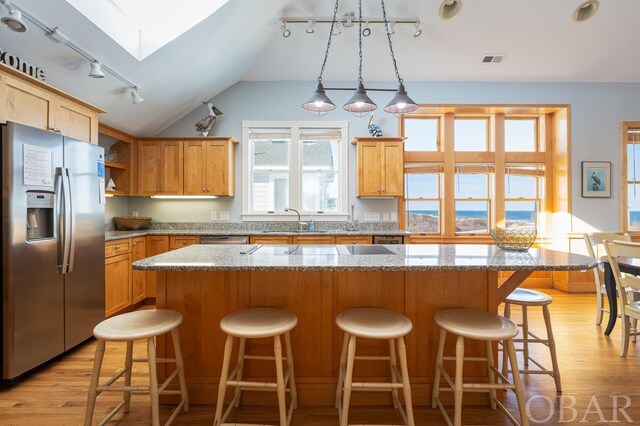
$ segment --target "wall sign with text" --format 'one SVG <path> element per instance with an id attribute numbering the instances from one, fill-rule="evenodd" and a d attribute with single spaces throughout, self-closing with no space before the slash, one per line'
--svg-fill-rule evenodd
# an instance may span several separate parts
<path id="1" fill-rule="evenodd" d="M 45 82 L 46 77 L 43 69 L 32 65 L 19 57 L 9 52 L 0 49 L 0 62 L 8 66 L 24 73 L 32 77 Z"/>

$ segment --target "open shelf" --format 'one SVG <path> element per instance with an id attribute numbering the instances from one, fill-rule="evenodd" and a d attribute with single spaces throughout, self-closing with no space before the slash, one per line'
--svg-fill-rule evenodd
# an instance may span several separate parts
<path id="1" fill-rule="evenodd" d="M 107 190 L 106 189 L 105 194 L 109 195 L 120 196 L 128 195 L 125 191 L 113 190 Z"/>
<path id="2" fill-rule="evenodd" d="M 130 166 L 123 164 L 109 161 L 105 161 L 105 166 L 111 168 L 119 169 L 124 170 L 128 170 Z"/>

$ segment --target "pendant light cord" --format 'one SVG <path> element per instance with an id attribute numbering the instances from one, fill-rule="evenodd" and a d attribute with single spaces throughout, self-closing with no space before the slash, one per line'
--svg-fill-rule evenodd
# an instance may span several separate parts
<path id="1" fill-rule="evenodd" d="M 363 82 L 362 73 L 363 58 L 362 51 L 362 0 L 359 0 L 359 75 L 358 82 L 361 83 Z"/>
<path id="2" fill-rule="evenodd" d="M 327 45 L 323 62 L 322 64 L 320 73 L 317 79 L 319 83 L 322 81 L 322 76 L 325 69 L 326 64 L 332 40 L 334 29 L 336 22 L 337 13 L 339 5 L 339 0 L 336 0 L 335 4 L 334 9 L 333 17 L 330 29 L 329 34 Z"/>
<path id="3" fill-rule="evenodd" d="M 390 52 L 396 76 L 398 80 L 399 84 L 403 84 L 403 80 L 400 75 L 398 69 L 397 63 L 396 61 L 392 43 L 386 12 L 384 0 L 381 0 L 381 6 L 382 10 L 385 29 L 387 35 Z"/>

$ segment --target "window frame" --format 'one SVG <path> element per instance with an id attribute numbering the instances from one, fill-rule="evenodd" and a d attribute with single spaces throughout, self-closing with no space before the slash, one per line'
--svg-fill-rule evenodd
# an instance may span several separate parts
<path id="1" fill-rule="evenodd" d="M 519 115 L 514 116 L 506 116 L 504 122 L 505 120 L 505 136 L 504 151 L 510 153 L 536 153 L 542 151 L 541 147 L 540 128 L 540 116 Z M 507 150 L 506 125 L 506 121 L 515 121 L 518 120 L 525 120 L 529 121 L 533 120 L 535 124 L 534 128 L 535 132 L 534 137 L 535 143 L 534 141 L 535 147 L 534 151 L 519 151 Z"/>
<path id="2" fill-rule="evenodd" d="M 527 197 L 508 197 L 506 188 L 507 186 L 506 181 L 509 175 L 519 176 L 517 173 L 510 173 L 509 170 L 512 167 L 507 167 L 505 171 L 505 194 L 504 198 L 505 212 L 505 228 L 506 226 L 506 222 L 507 202 L 536 202 L 536 218 L 534 226 L 538 229 L 542 223 L 541 213 L 545 208 L 545 200 L 544 191 L 546 175 L 545 171 L 542 176 L 532 176 L 535 180 L 535 198 Z M 526 176 L 528 175 L 522 174 L 520 176 Z"/>
<path id="3" fill-rule="evenodd" d="M 464 172 L 463 170 L 464 166 L 460 165 L 455 165 L 456 171 L 454 175 L 457 184 L 458 175 L 465 174 L 471 174 L 486 175 L 487 179 L 486 184 L 486 198 L 476 198 L 472 197 L 462 198 L 457 197 L 457 193 L 454 192 L 453 203 L 454 208 L 453 210 L 454 224 L 457 217 L 456 213 L 457 209 L 457 202 L 463 202 L 467 201 L 474 202 L 485 202 L 487 206 L 487 230 L 483 232 L 484 231 L 459 232 L 455 231 L 455 236 L 484 236 L 488 235 L 493 223 L 493 218 L 491 201 L 492 197 L 494 183 L 495 179 L 492 171 L 493 165 L 482 165 L 487 168 L 487 172 Z M 468 151 L 455 151 L 458 152 L 470 152 Z M 466 164 L 467 168 L 470 164 Z"/>
<path id="4" fill-rule="evenodd" d="M 242 168 L 242 211 L 241 216 L 243 221 L 271 221 L 275 218 L 279 221 L 298 221 L 297 215 L 283 211 L 263 212 L 251 210 L 250 198 L 251 164 L 249 138 L 251 129 L 277 129 L 290 131 L 291 135 L 289 150 L 289 207 L 299 210 L 302 218 L 306 220 L 312 217 L 325 221 L 348 221 L 349 189 L 349 158 L 348 153 L 349 148 L 348 121 L 315 122 L 311 121 L 243 121 Z M 340 191 L 340 210 L 331 212 L 302 211 L 302 193 L 301 180 L 303 175 L 302 156 L 302 150 L 300 136 L 300 129 L 339 129 L 341 133 L 339 150 L 340 154 L 338 171 Z"/>
<path id="5" fill-rule="evenodd" d="M 442 184 L 443 180 L 442 171 L 424 172 L 414 171 L 408 173 L 405 168 L 404 177 L 405 190 L 404 193 L 407 194 L 407 176 L 411 174 L 416 174 L 421 175 L 432 174 L 436 176 L 437 198 L 407 198 L 406 194 L 404 199 L 405 203 L 404 216 L 408 228 L 408 210 L 405 208 L 409 201 L 422 201 L 437 202 L 438 206 L 438 230 L 435 232 L 422 232 L 418 231 L 419 234 L 424 235 L 441 235 L 443 228 L 443 193 Z M 442 168 L 435 166 L 437 170 Z"/>
<path id="6" fill-rule="evenodd" d="M 628 189 L 630 184 L 640 184 L 640 180 L 638 181 L 629 180 L 629 174 L 627 152 L 629 143 L 628 136 L 630 130 L 640 129 L 640 121 L 624 121 L 621 126 L 621 160 L 620 162 L 621 174 L 624 178 L 620 178 L 620 198 L 621 202 L 620 207 L 620 226 L 621 232 L 628 232 L 634 237 L 640 236 L 640 230 L 630 230 L 630 213 L 628 199 Z"/>

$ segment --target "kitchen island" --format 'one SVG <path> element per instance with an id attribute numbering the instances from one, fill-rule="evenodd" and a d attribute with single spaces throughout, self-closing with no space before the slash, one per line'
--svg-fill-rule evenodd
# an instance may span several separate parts
<path id="1" fill-rule="evenodd" d="M 270 306 L 287 309 L 298 315 L 299 321 L 292 335 L 299 403 L 303 405 L 333 405 L 342 336 L 334 321 L 338 312 L 357 307 L 377 307 L 404 313 L 413 323 L 414 329 L 406 338 L 408 362 L 415 405 L 429 405 L 438 333 L 432 317 L 438 310 L 457 307 L 471 308 L 496 313 L 500 302 L 534 271 L 585 270 L 596 266 L 595 259 L 575 254 L 542 249 L 531 249 L 527 252 L 505 252 L 492 245 L 436 245 L 310 246 L 195 245 L 138 261 L 133 264 L 134 269 L 157 272 L 157 307 L 176 310 L 185 317 L 180 331 L 191 403 L 214 404 L 226 338 L 218 326 L 225 315 L 241 309 Z M 354 374 L 372 381 L 388 380 L 388 364 L 378 361 L 356 363 Z M 248 360 L 244 375 L 253 378 L 274 377 L 275 369 L 272 362 Z M 380 404 L 391 403 L 387 393 L 359 393 L 353 396 L 353 404 Z M 386 342 L 363 341 L 358 346 L 359 355 L 380 355 L 386 351 Z M 275 396 L 263 393 L 243 394 L 243 403 L 276 404 Z M 269 341 L 247 341 L 248 353 L 267 355 L 272 349 Z M 465 376 L 473 380 L 482 380 L 487 374 L 483 365 L 465 367 Z M 171 356 L 171 349 L 159 338 L 158 347 L 161 356 Z M 482 344 L 469 343 L 469 356 L 481 355 Z M 498 271 L 515 271 L 501 286 L 498 282 Z M 465 403 L 484 402 L 484 395 L 465 396 Z M 387 252 L 376 254 L 357 254 L 367 248 Z M 453 349 L 453 339 L 447 346 Z"/>

